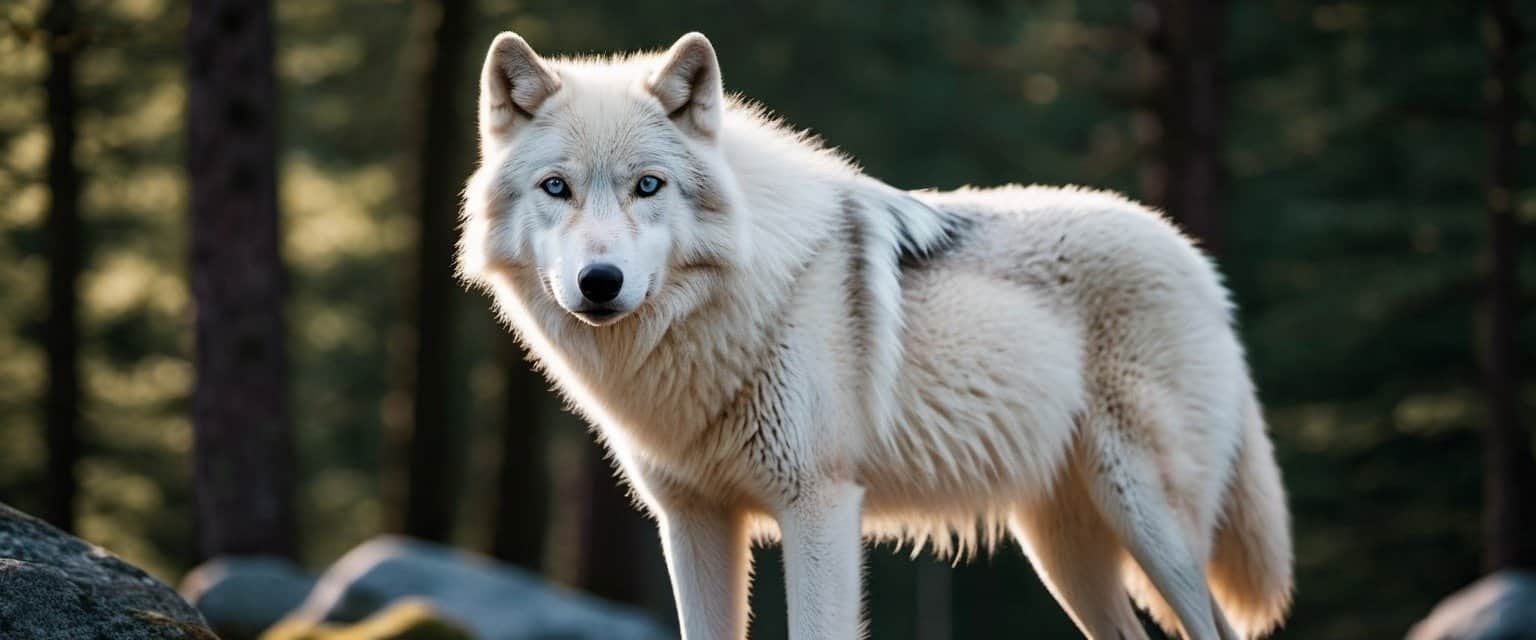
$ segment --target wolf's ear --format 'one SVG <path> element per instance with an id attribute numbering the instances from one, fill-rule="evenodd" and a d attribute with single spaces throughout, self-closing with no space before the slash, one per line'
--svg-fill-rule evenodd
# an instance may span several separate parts
<path id="1" fill-rule="evenodd" d="M 561 87 L 560 78 L 532 49 L 523 38 L 512 32 L 502 32 L 494 40 L 489 49 L 484 63 L 481 85 L 479 120 L 482 156 L 487 156 L 507 141 L 517 126 L 531 120 L 542 103 Z"/>
<path id="2" fill-rule="evenodd" d="M 649 79 L 647 88 L 660 102 L 674 122 L 687 131 L 706 138 L 712 138 L 719 131 L 723 115 L 724 103 L 723 86 L 718 62 L 713 47 L 707 38 L 698 32 L 683 35 L 666 53 L 661 65 Z"/>

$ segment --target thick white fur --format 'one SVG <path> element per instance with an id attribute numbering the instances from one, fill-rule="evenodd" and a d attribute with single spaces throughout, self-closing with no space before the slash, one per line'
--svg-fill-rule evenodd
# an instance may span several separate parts
<path id="1" fill-rule="evenodd" d="M 481 102 L 482 164 L 467 186 L 460 266 L 465 279 L 492 291 L 499 310 L 575 408 L 592 421 L 638 498 L 658 518 L 686 639 L 744 638 L 751 536 L 783 539 L 792 639 L 845 639 L 860 635 L 860 534 L 963 555 L 1011 533 L 1021 542 L 1049 587 L 1085 634 L 1093 638 L 1144 638 L 1126 596 L 1133 597 L 1167 628 L 1198 639 L 1259 637 L 1280 622 L 1290 600 L 1291 550 L 1284 494 L 1222 285 L 1208 260 L 1157 214 L 1112 194 L 1071 188 L 1017 187 L 944 193 L 899 191 L 865 176 L 844 158 L 724 95 L 712 47 L 692 33 L 662 56 L 544 61 L 516 35 L 502 34 L 488 53 Z M 626 274 L 620 318 L 596 323 L 574 317 L 576 270 L 597 259 L 618 263 Z M 570 201 L 551 198 L 536 185 L 557 170 L 576 192 Z M 667 181 L 656 197 L 637 198 L 631 184 L 647 171 Z"/>

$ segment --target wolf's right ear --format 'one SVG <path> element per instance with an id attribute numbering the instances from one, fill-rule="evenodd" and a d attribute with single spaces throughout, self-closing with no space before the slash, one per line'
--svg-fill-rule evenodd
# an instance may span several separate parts
<path id="1" fill-rule="evenodd" d="M 542 103 L 562 86 L 559 77 L 532 49 L 523 38 L 512 32 L 502 32 L 494 40 L 489 49 L 484 63 L 481 84 L 479 119 L 482 157 L 486 157 L 507 142 L 517 126 L 531 120 Z"/>

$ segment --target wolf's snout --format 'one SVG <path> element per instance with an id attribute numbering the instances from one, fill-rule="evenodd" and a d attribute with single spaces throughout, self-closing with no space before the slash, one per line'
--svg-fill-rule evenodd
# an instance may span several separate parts
<path id="1" fill-rule="evenodd" d="M 623 284 L 623 272 L 613 264 L 607 263 L 594 263 L 583 268 L 578 275 L 578 285 L 584 297 L 593 303 L 602 304 L 612 301 L 619 295 Z"/>

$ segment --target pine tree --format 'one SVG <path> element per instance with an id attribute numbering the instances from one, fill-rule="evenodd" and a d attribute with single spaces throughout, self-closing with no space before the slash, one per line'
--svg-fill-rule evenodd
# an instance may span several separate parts
<path id="1" fill-rule="evenodd" d="M 75 162 L 77 104 L 75 90 L 75 52 L 81 41 L 75 25 L 76 10 L 73 0 L 53 0 L 46 15 L 49 68 L 45 83 L 51 143 L 48 161 L 50 208 L 46 224 L 49 264 L 48 296 L 49 310 L 43 332 L 47 358 L 48 386 L 45 399 L 48 495 L 45 518 L 64 530 L 73 530 L 78 486 L 74 468 L 80 456 L 79 304 L 77 286 L 82 266 L 82 234 L 79 208 L 80 172 Z"/>
<path id="2" fill-rule="evenodd" d="M 195 363 L 196 378 L 192 401 L 195 495 L 200 555 L 241 554 L 293 555 L 296 547 L 293 507 L 293 442 L 288 413 L 287 368 L 282 320 L 285 283 L 279 248 L 279 225 L 275 170 L 277 125 L 273 63 L 273 27 L 270 3 L 257 0 L 194 0 L 190 6 L 188 26 L 187 170 L 191 187 L 191 280 L 196 312 Z"/>
<path id="3" fill-rule="evenodd" d="M 1516 336 L 1519 320 L 1518 256 L 1520 231 L 1515 215 L 1515 196 L 1518 192 L 1518 147 L 1515 128 L 1520 116 L 1519 79 L 1519 52 L 1524 36 L 1510 0 L 1490 0 L 1489 59 L 1491 87 L 1489 108 L 1490 178 L 1487 196 L 1487 240 L 1488 264 L 1483 354 L 1490 417 L 1484 433 L 1485 569 L 1490 571 L 1514 567 L 1536 569 L 1536 470 L 1533 466 L 1530 440 L 1521 422 L 1519 354 Z"/>
<path id="4" fill-rule="evenodd" d="M 459 188 L 465 172 L 456 160 L 467 156 L 456 140 L 470 129 L 459 117 L 456 98 L 469 85 L 461 72 L 468 20 L 468 3 L 451 0 L 420 0 L 412 17 L 418 55 L 415 72 L 412 163 L 410 175 L 414 191 L 418 233 L 413 298 L 406 306 L 414 315 L 410 380 L 411 420 L 397 439 L 396 448 L 405 465 L 401 523 L 404 534 L 445 543 L 453 537 L 459 483 L 456 474 L 455 430 L 445 418 L 454 382 L 451 369 L 454 308 L 453 256 Z"/>

